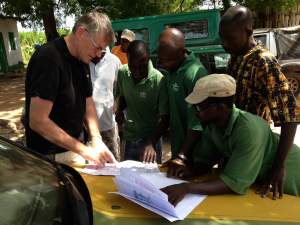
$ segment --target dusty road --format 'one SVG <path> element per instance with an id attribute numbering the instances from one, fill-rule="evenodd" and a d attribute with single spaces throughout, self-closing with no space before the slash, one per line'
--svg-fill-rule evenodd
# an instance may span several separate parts
<path id="1" fill-rule="evenodd" d="M 24 133 L 23 128 L 21 124 L 20 119 L 22 112 L 23 105 L 25 100 L 24 93 L 24 77 L 25 79 L 24 73 L 17 73 L 19 74 L 0 75 L 0 135 L 4 136 L 10 139 L 17 140 L 21 140 Z"/>

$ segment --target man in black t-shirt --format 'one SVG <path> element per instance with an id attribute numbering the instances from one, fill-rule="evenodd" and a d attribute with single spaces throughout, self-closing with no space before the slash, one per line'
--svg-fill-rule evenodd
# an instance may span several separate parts
<path id="1" fill-rule="evenodd" d="M 78 154 L 87 160 L 94 162 L 100 166 L 104 166 L 105 162 L 114 162 L 115 160 L 111 153 L 103 143 L 99 131 L 98 120 L 92 96 L 92 88 L 89 70 L 87 65 L 92 59 L 101 55 L 101 51 L 109 45 L 113 39 L 113 32 L 109 18 L 104 14 L 96 12 L 90 12 L 80 17 L 74 26 L 71 34 L 47 43 L 39 48 L 33 55 L 28 66 L 25 87 L 26 100 L 25 109 L 25 125 L 27 146 L 35 151 L 45 154 L 53 158 L 63 152 L 70 151 Z M 78 141 L 79 136 L 85 123 L 91 140 L 91 145 L 87 146 Z"/>

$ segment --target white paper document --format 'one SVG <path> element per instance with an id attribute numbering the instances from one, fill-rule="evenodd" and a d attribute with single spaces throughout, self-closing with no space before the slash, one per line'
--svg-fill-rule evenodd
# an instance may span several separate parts
<path id="1" fill-rule="evenodd" d="M 186 181 L 175 179 L 167 178 L 165 173 L 146 173 L 140 174 L 136 172 L 126 169 L 120 169 L 120 175 L 116 176 L 114 180 L 117 186 L 118 191 L 116 193 L 140 205 L 149 210 L 162 216 L 172 222 L 178 220 L 182 220 L 199 204 L 207 197 L 202 195 L 188 194 L 186 195 L 183 200 L 178 203 L 175 208 L 171 203 L 168 202 L 168 196 L 163 192 L 160 189 L 167 186 L 184 182 Z"/>
<path id="2" fill-rule="evenodd" d="M 155 163 L 144 163 L 137 161 L 130 160 L 126 160 L 126 161 L 119 162 L 115 164 L 107 163 L 106 163 L 105 167 L 101 168 L 99 168 L 95 165 L 87 165 L 82 169 L 79 171 L 90 175 L 107 175 L 105 176 L 111 175 L 115 176 L 120 174 L 120 170 L 121 168 L 125 168 L 142 173 L 148 173 L 159 172 L 158 165 Z"/>

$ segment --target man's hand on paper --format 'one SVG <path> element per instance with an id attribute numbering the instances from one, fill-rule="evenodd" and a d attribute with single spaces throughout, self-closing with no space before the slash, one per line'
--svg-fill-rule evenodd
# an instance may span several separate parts
<path id="1" fill-rule="evenodd" d="M 168 195 L 168 200 L 172 205 L 176 206 L 184 197 L 189 191 L 188 186 L 190 184 L 186 183 L 179 183 L 181 184 L 177 184 L 165 187 L 160 190 L 162 191 Z"/>
<path id="2" fill-rule="evenodd" d="M 167 176 L 167 177 L 171 177 L 186 178 L 193 177 L 194 175 L 190 167 L 185 164 L 182 159 L 176 158 L 172 160 L 168 160 L 167 162 L 163 163 L 162 167 L 168 167 Z"/>
<path id="3" fill-rule="evenodd" d="M 92 137 L 91 142 L 87 148 L 87 150 L 83 153 L 83 157 L 89 161 L 93 162 L 101 168 L 105 166 L 105 163 L 117 163 L 117 162 L 115 158 L 111 152 L 103 142 L 100 137 Z"/>
<path id="4" fill-rule="evenodd" d="M 142 154 L 141 155 L 140 161 L 147 163 L 151 163 L 156 161 L 156 152 L 151 142 L 149 142 L 145 147 L 145 148 Z"/>
<path id="5" fill-rule="evenodd" d="M 105 163 L 115 163 L 117 162 L 113 155 L 109 150 L 104 148 L 100 149 L 98 148 L 88 147 L 88 150 L 84 153 L 83 157 L 89 161 L 93 162 L 101 168 L 105 166 Z"/>

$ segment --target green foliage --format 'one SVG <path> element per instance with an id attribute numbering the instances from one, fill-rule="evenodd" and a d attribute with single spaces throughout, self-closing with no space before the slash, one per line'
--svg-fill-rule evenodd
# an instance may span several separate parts
<path id="1" fill-rule="evenodd" d="M 268 7 L 274 10 L 289 9 L 293 7 L 298 3 L 299 5 L 299 0 L 217 0 L 140 0 L 25 0 L 2 0 L 0 6 L 0 12 L 6 15 L 13 15 L 20 18 L 24 26 L 33 28 L 42 27 L 42 15 L 51 8 L 53 8 L 55 13 L 56 22 L 59 28 L 64 22 L 66 16 L 71 15 L 79 16 L 83 13 L 99 7 L 110 16 L 111 19 L 118 19 L 142 16 L 155 15 L 178 12 L 191 11 L 197 6 L 202 5 L 204 2 L 214 4 L 217 2 L 222 2 L 225 7 L 229 6 L 230 2 L 244 5 L 255 11 L 264 11 Z"/>
<path id="2" fill-rule="evenodd" d="M 197 5 L 201 4 L 204 0 L 163 0 L 165 1 L 157 0 L 58 0 L 13 0 L 2 0 L 0 6 L 0 11 L 5 15 L 11 15 L 19 17 L 23 26 L 32 28 L 34 29 L 43 27 L 42 19 L 50 10 L 54 10 L 55 17 L 57 26 L 60 27 L 64 22 L 67 15 L 74 15 L 77 17 L 83 13 L 95 9 L 97 6 L 109 15 L 111 19 L 118 19 L 142 16 L 153 15 L 185 11 L 190 11 Z"/>
<path id="3" fill-rule="evenodd" d="M 118 19 L 122 19 L 134 17 L 154 15 L 159 15 L 169 13 L 174 13 L 179 12 L 190 11 L 194 9 L 195 7 L 203 2 L 203 0 L 163 0 L 165 1 L 157 0 L 113 0 L 115 1 L 107 0 L 94 0 L 89 2 L 89 4 L 85 4 L 85 1 L 81 2 L 80 5 L 82 12 L 86 12 L 96 8 L 96 7 L 107 13 L 112 20 Z"/>
<path id="4" fill-rule="evenodd" d="M 41 28 L 42 26 L 42 14 L 50 8 L 55 6 L 55 0 L 6 0 L 2 0 L 2 4 L 0 4 L 0 11 L 5 15 L 12 15 L 18 17 L 21 22 L 23 26 L 29 27 L 34 29 L 37 28 Z"/>
<path id="5" fill-rule="evenodd" d="M 31 32 L 19 32 L 21 49 L 23 60 L 23 62 L 26 66 L 28 63 L 30 58 L 34 52 L 35 50 L 35 46 L 37 45 L 41 45 L 45 43 L 46 43 L 46 39 L 45 34 L 44 32 L 37 32 L 33 31 Z M 67 35 L 69 32 L 69 30 L 65 29 L 59 29 L 58 31 L 61 37 L 62 36 Z"/>
<path id="6" fill-rule="evenodd" d="M 24 64 L 28 64 L 28 62 L 35 49 L 35 45 L 38 44 L 42 44 L 46 42 L 45 32 L 19 32 L 20 37 L 21 53 L 22 51 L 23 62 Z"/>
<path id="7" fill-rule="evenodd" d="M 18 17 L 24 27 L 30 27 L 34 29 L 43 27 L 42 18 L 50 8 L 54 11 L 56 22 L 59 28 L 68 15 L 73 15 L 78 16 L 85 12 L 92 10 L 98 7 L 108 14 L 112 20 L 125 18 L 172 13 L 190 11 L 194 10 L 198 6 L 203 4 L 203 2 L 210 2 L 214 5 L 218 2 L 222 2 L 224 7 L 228 7 L 231 2 L 243 5 L 248 7 L 254 11 L 263 12 L 268 8 L 272 11 L 274 11 L 290 9 L 299 3 L 299 0 L 214 0 L 144 0 L 1 0 L 0 7 L 0 14 L 14 16 Z M 22 52 L 25 63 L 27 63 L 34 50 L 34 43 L 45 43 L 45 35 L 40 32 L 30 32 L 33 34 L 24 34 L 28 32 L 21 32 L 21 42 Z"/>
<path id="8" fill-rule="evenodd" d="M 238 3 L 238 4 L 246 6 L 255 11 L 265 11 L 267 7 L 268 8 L 275 11 L 281 10 L 285 10 L 290 9 L 298 4 L 299 4 L 299 0 L 235 0 L 234 2 Z"/>

